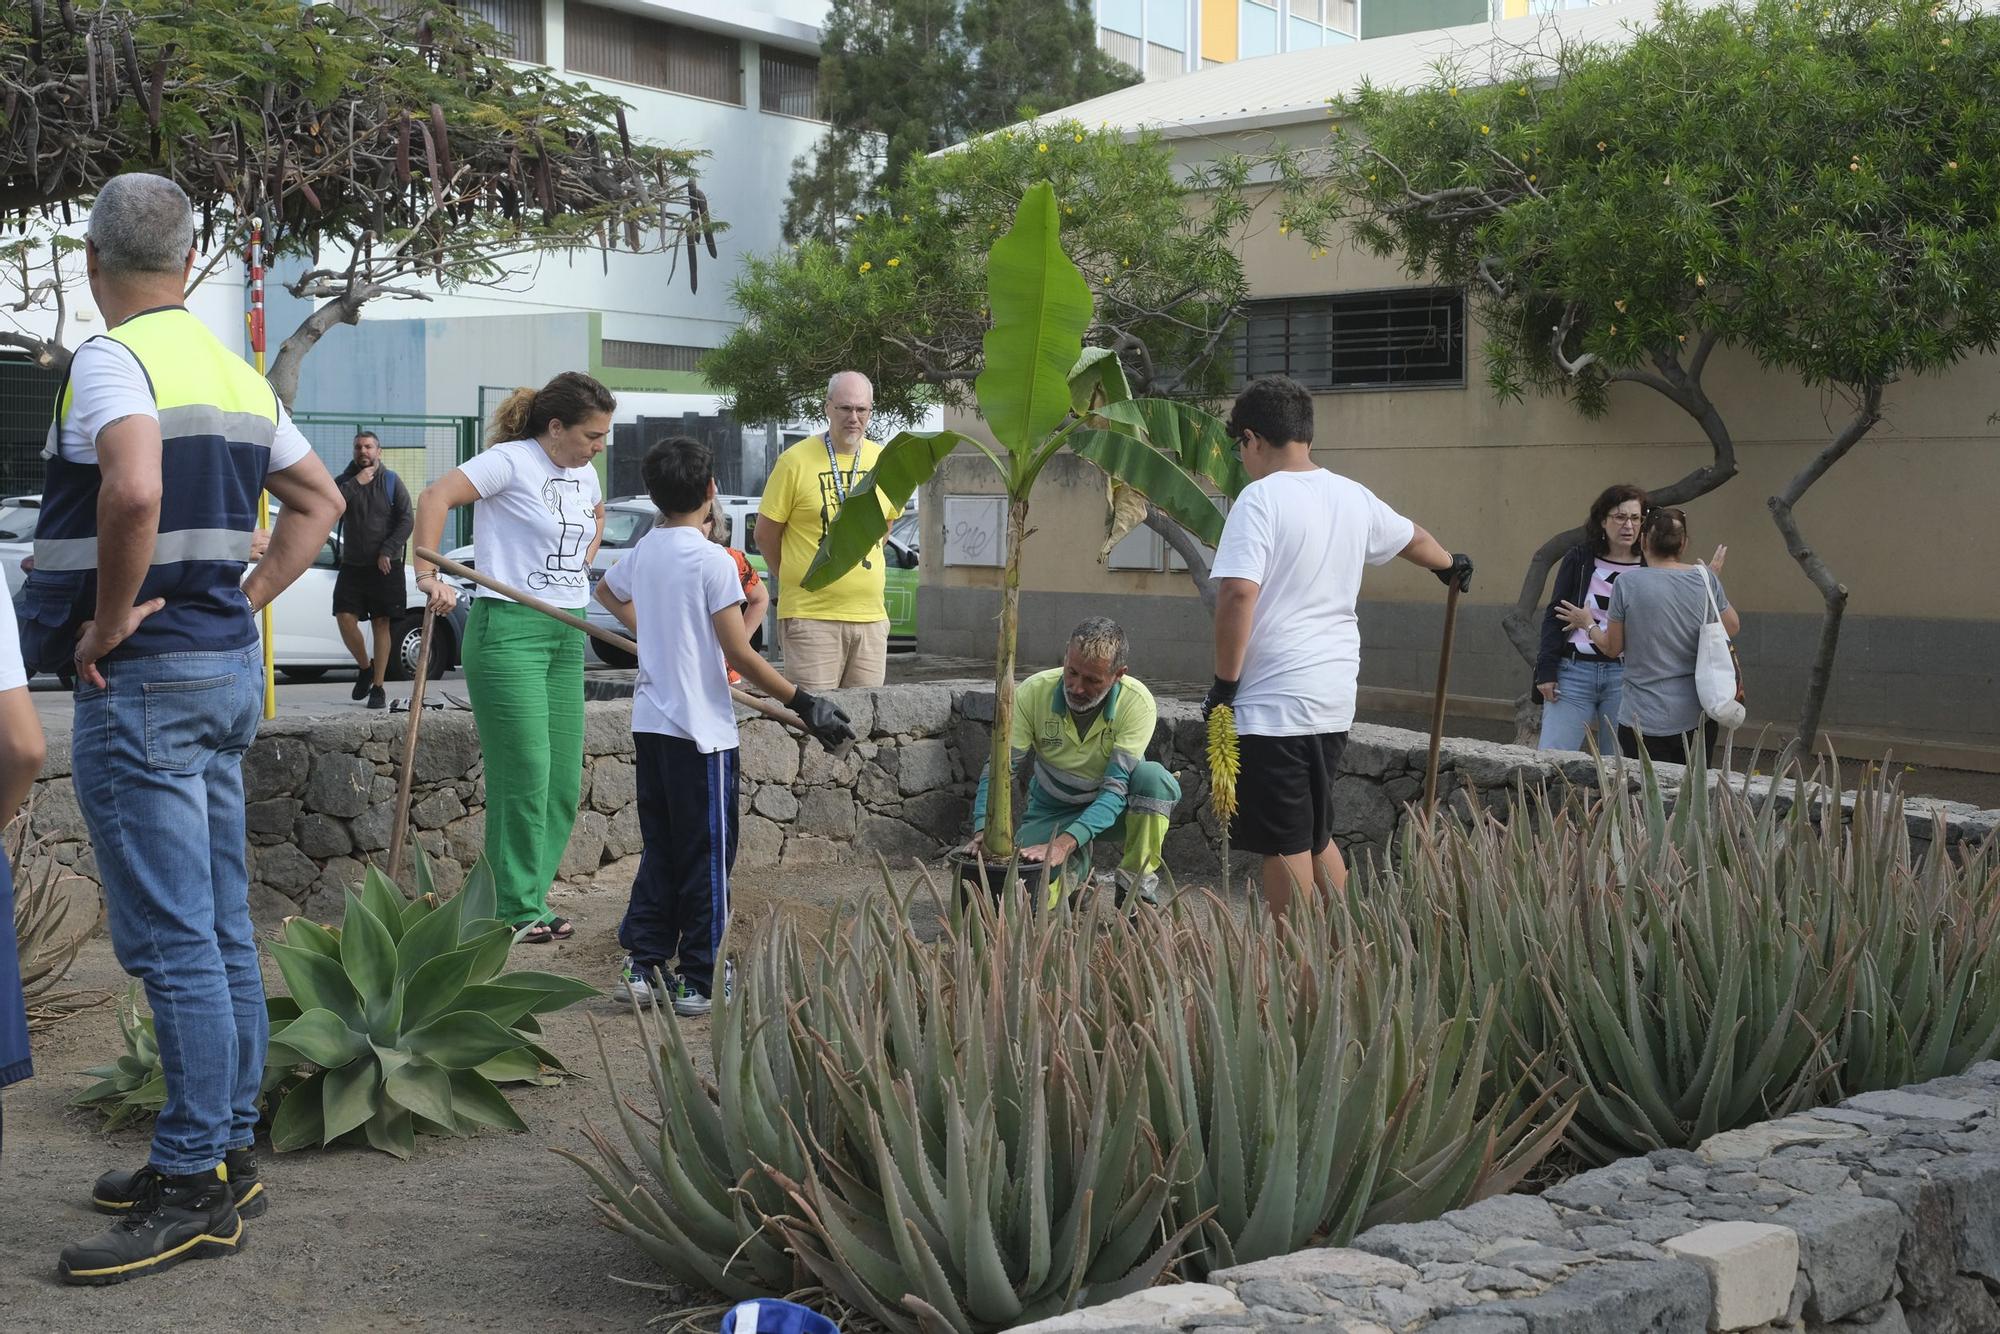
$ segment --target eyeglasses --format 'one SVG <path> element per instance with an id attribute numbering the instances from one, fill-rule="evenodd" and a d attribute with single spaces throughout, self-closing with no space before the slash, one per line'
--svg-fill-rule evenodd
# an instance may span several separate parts
<path id="1" fill-rule="evenodd" d="M 866 417 L 872 415 L 872 406 L 835 405 L 831 409 L 832 413 L 854 415 Z"/>
<path id="2" fill-rule="evenodd" d="M 1245 427 L 1228 432 L 1228 436 L 1232 455 L 1240 460 L 1249 440 L 1253 433 Z"/>

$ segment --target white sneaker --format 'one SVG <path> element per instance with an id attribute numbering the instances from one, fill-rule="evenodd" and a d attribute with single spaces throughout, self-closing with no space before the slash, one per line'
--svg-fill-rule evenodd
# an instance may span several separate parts
<path id="1" fill-rule="evenodd" d="M 620 974 L 613 993 L 619 1000 L 634 1002 L 640 1005 L 652 1005 L 655 999 L 655 989 L 653 985 L 639 968 L 631 956 L 627 955 L 622 962 Z"/>

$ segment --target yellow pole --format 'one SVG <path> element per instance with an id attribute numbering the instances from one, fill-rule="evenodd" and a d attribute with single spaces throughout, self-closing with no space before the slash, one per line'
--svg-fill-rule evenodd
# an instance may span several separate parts
<path id="1" fill-rule="evenodd" d="M 255 368 L 260 377 L 265 374 L 265 344 L 261 218 L 253 218 L 250 251 L 251 309 L 249 316 L 249 329 Z M 267 603 L 260 613 L 260 625 L 264 674 L 263 717 L 268 720 L 276 717 L 273 621 L 271 606 Z M 269 492 L 260 490 L 257 525 L 267 531 L 270 524 Z"/>

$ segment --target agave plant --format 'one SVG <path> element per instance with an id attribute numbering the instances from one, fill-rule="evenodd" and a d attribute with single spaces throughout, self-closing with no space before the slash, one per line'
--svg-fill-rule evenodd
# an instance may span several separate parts
<path id="1" fill-rule="evenodd" d="M 277 1104 L 270 1137 L 279 1153 L 354 1136 L 400 1158 L 412 1153 L 416 1132 L 462 1136 L 480 1125 L 515 1131 L 527 1129 L 495 1084 L 562 1073 L 561 1063 L 537 1044 L 536 1017 L 599 993 L 576 979 L 535 972 L 502 972 L 514 933 L 497 919 L 493 877 L 482 860 L 453 899 L 440 903 L 433 891 L 409 899 L 372 867 L 360 892 L 350 892 L 337 931 L 301 918 L 287 919 L 272 950 L 298 1013 L 273 1026 L 269 1064 L 309 1071 Z M 429 878 L 420 861 L 419 885 Z"/>
<path id="2" fill-rule="evenodd" d="M 134 982 L 117 1008 L 117 1018 L 126 1051 L 114 1063 L 89 1069 L 84 1074 L 96 1081 L 71 1101 L 73 1106 L 94 1107 L 105 1113 L 105 1130 L 116 1130 L 146 1116 L 156 1115 L 164 1104 L 166 1089 L 152 1020 L 141 1004 L 138 985 Z"/>
<path id="3" fill-rule="evenodd" d="M 104 993 L 56 990 L 101 921 L 101 910 L 88 922 L 72 927 L 69 922 L 71 899 L 59 890 L 62 869 L 52 856 L 44 855 L 54 839 L 30 837 L 36 805 L 32 799 L 13 824 L 12 848 L 0 846 L 0 854 L 10 858 L 15 888 L 13 926 L 18 952 L 22 987 L 31 1032 L 41 1030 L 76 1011 L 102 1003 L 108 997 Z"/>
<path id="4" fill-rule="evenodd" d="M 83 1072 L 96 1082 L 72 1100 L 72 1106 L 95 1107 L 106 1115 L 104 1130 L 116 1130 L 146 1116 L 157 1115 L 165 1103 L 166 1087 L 153 1020 L 143 1007 L 141 987 L 135 982 L 130 985 L 117 1012 L 126 1052 L 113 1063 Z M 288 1083 L 294 1073 L 287 1067 L 267 1063 L 261 1091 L 265 1099 Z M 267 997 L 267 1006 L 274 1024 L 297 1016 L 297 1007 L 286 997 Z"/>

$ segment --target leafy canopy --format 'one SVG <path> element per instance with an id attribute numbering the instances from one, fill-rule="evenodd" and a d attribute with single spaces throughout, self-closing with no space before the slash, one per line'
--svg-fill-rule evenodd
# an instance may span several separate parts
<path id="1" fill-rule="evenodd" d="M 835 238 L 847 229 L 854 212 L 872 210 L 903 184 L 914 162 L 981 134 L 1137 83 L 1137 73 L 1097 47 L 1092 7 L 1073 0 L 834 0 L 822 34 L 821 107 L 832 128 L 813 152 L 795 161 L 785 224 L 787 239 Z"/>
<path id="2" fill-rule="evenodd" d="M 1323 244 L 1341 222 L 1372 252 L 1400 257 L 1411 271 L 1468 287 L 1484 305 L 1490 378 L 1503 395 L 1531 387 L 1569 392 L 1587 412 L 1602 410 L 1606 383 L 1710 335 L 1815 384 L 1860 386 L 1945 368 L 2000 334 L 2000 20 L 1963 0 L 1767 0 L 1695 10 L 1671 3 L 1623 48 L 1575 47 L 1498 71 L 1442 66 L 1430 87 L 1404 95 L 1369 89 L 1329 109 L 1338 120 L 1327 149 L 1285 160 L 1286 226 L 1310 244 Z"/>
<path id="3" fill-rule="evenodd" d="M 875 382 L 877 414 L 909 421 L 932 403 L 966 407 L 985 356 L 987 251 L 1010 225 L 1019 201 L 1040 181 L 1054 188 L 1062 248 L 1079 267 L 1097 301 L 1085 341 L 1118 350 L 1140 387 L 1196 396 L 1225 388 L 1224 335 L 1245 295 L 1244 277 L 1231 235 L 1246 213 L 1235 184 L 1223 180 L 1201 197 L 1175 175 L 1169 153 L 1155 135 L 1128 142 L 1119 133 L 1067 122 L 1001 132 L 910 164 L 907 177 L 880 209 L 862 215 L 838 242 L 806 241 L 788 253 L 748 260 L 733 291 L 745 322 L 703 363 L 706 376 L 733 395 L 738 414 L 749 421 L 817 414 L 831 373 L 858 368 Z"/>

